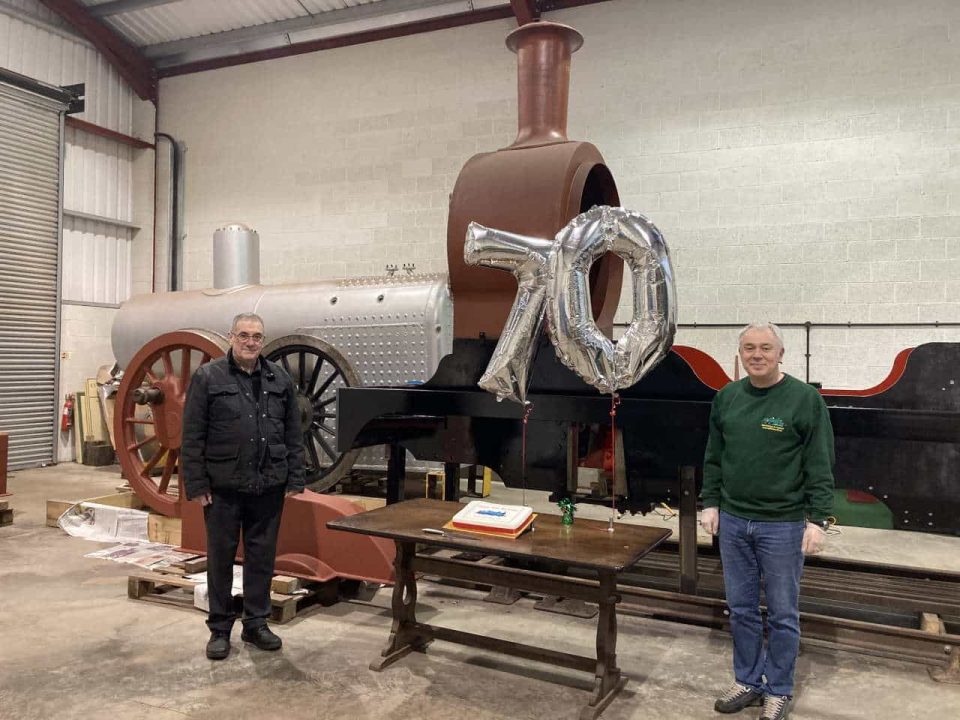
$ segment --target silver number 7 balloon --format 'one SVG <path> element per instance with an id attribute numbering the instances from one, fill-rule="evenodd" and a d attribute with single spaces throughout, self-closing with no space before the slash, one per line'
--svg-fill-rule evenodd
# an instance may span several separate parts
<path id="1" fill-rule="evenodd" d="M 465 262 L 512 271 L 518 281 L 518 293 L 502 335 L 479 385 L 503 399 L 525 402 L 532 356 L 545 311 L 548 321 L 548 333 L 561 361 L 588 383 L 606 394 L 635 384 L 661 360 L 671 348 L 676 328 L 676 292 L 668 248 L 658 229 L 642 215 L 620 208 L 598 206 L 572 219 L 551 241 L 488 229 L 473 222 L 468 229 L 465 250 Z M 589 267 L 607 251 L 623 257 L 633 276 L 633 321 L 616 344 L 602 333 L 592 318 L 589 285 Z"/>

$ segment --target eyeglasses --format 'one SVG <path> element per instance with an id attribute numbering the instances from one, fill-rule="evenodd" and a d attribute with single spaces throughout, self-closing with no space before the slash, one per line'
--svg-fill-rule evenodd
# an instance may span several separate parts
<path id="1" fill-rule="evenodd" d="M 251 334 L 244 332 L 238 333 L 233 333 L 234 337 L 238 338 L 241 342 L 245 343 L 251 341 L 257 344 L 262 344 L 266 337 L 262 334 Z"/>

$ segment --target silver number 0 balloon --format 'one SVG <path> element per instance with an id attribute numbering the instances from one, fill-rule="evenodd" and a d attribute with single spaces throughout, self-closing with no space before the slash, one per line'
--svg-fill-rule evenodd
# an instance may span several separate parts
<path id="1" fill-rule="evenodd" d="M 668 249 L 659 230 L 642 215 L 619 208 L 600 206 L 576 217 L 557 234 L 546 308 L 550 337 L 562 362 L 588 383 L 606 394 L 635 384 L 664 357 L 672 345 L 676 326 L 676 295 Z M 633 283 L 633 319 L 623 336 L 615 344 L 601 332 L 592 318 L 589 288 L 589 274 L 592 264 L 608 251 L 623 258 L 631 272 Z"/>
<path id="2" fill-rule="evenodd" d="M 492 230 L 473 222 L 468 229 L 465 250 L 465 262 L 512 271 L 518 281 L 518 293 L 502 335 L 479 385 L 499 397 L 524 402 L 535 343 L 546 311 L 549 335 L 561 361 L 584 380 L 606 394 L 635 384 L 664 357 L 671 347 L 676 330 L 676 293 L 668 249 L 658 229 L 641 214 L 601 205 L 574 218 L 551 241 Z M 592 318 L 588 274 L 593 263 L 608 251 L 623 257 L 631 271 L 634 291 L 632 323 L 616 344 L 602 333 Z"/>

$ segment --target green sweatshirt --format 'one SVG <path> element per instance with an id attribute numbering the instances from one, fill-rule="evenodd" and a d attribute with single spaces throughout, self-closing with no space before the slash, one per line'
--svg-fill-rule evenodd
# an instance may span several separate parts
<path id="1" fill-rule="evenodd" d="M 728 384 L 719 391 L 712 404 L 709 435 L 705 457 L 701 498 L 705 508 L 716 507 L 742 518 L 767 521 L 824 520 L 832 511 L 834 445 L 832 428 L 827 408 L 816 389 L 788 374 L 780 382 L 768 388 L 755 388 L 748 378 Z"/>

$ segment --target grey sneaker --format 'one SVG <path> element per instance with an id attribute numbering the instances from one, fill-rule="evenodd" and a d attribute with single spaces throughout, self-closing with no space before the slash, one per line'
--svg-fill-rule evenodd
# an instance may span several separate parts
<path id="1" fill-rule="evenodd" d="M 784 720 L 788 715 L 788 710 L 790 702 L 790 697 L 786 696 L 765 695 L 763 701 L 763 708 L 760 716 L 760 720 Z"/>
<path id="2" fill-rule="evenodd" d="M 716 700 L 714 707 L 716 712 L 728 714 L 739 712 L 747 707 L 758 706 L 762 703 L 763 693 L 759 691 L 739 683 L 733 683 L 735 684 Z"/>

